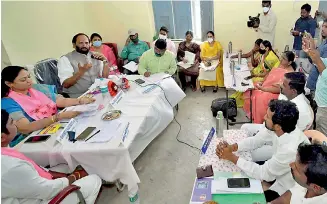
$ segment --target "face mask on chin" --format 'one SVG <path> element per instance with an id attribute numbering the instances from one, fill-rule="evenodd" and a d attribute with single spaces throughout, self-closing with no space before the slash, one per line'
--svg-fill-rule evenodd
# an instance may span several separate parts
<path id="1" fill-rule="evenodd" d="M 156 57 L 161 57 L 162 55 L 158 53 L 154 52 Z"/>
<path id="2" fill-rule="evenodd" d="M 89 50 L 90 49 L 84 50 L 80 49 L 77 45 L 75 49 L 76 51 L 76 52 L 86 55 L 88 54 Z"/>

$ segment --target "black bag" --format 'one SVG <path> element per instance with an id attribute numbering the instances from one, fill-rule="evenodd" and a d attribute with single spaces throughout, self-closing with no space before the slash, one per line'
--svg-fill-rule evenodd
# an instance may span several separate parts
<path id="1" fill-rule="evenodd" d="M 212 101 L 211 109 L 213 117 L 216 117 L 218 112 L 218 111 L 222 111 L 223 113 L 224 118 L 226 118 L 227 112 L 228 110 L 228 119 L 232 120 L 234 122 L 236 121 L 235 118 L 237 115 L 237 110 L 236 101 L 234 98 L 230 98 L 228 99 L 229 105 L 227 105 L 227 99 L 225 98 L 220 98 Z"/>

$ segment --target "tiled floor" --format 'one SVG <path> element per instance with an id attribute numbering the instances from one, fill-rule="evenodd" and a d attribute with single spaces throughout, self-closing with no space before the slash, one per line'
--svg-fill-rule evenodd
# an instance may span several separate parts
<path id="1" fill-rule="evenodd" d="M 176 141 L 176 136 L 179 130 L 179 126 L 174 120 L 144 151 L 135 162 L 135 168 L 139 176 L 141 181 L 139 193 L 142 204 L 185 204 L 189 203 L 190 198 L 195 176 L 195 171 L 200 155 L 198 151 Z M 207 92 L 203 94 L 199 91 L 193 92 L 188 88 L 186 92 L 187 96 L 179 105 L 179 111 L 176 116 L 177 121 L 181 124 L 181 130 L 179 135 L 179 139 L 200 148 L 203 133 L 216 124 L 210 109 L 211 103 L 215 98 L 220 98 L 225 96 L 225 90 L 219 90 L 218 93 L 213 93 L 211 88 L 207 88 Z M 101 204 L 129 204 L 127 188 L 122 193 L 118 193 L 115 188 L 110 189 L 104 189 L 98 202 Z M 243 111 L 239 109 L 237 120 L 245 120 Z M 238 124 L 230 128 L 240 128 Z"/>

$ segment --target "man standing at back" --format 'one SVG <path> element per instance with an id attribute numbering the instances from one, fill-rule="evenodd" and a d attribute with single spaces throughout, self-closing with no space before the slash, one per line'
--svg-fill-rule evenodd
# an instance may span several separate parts
<path id="1" fill-rule="evenodd" d="M 175 43 L 171 41 L 172 40 L 168 38 L 168 32 L 169 34 L 168 28 L 167 28 L 164 26 L 163 25 L 160 29 L 158 37 L 158 39 L 162 39 L 166 41 L 167 45 L 167 50 L 170 51 L 176 56 L 177 53 Z M 157 41 L 156 39 L 153 43 L 153 46 L 155 46 L 155 42 Z"/>
<path id="2" fill-rule="evenodd" d="M 303 51 L 302 50 L 302 37 L 304 36 L 305 32 L 307 32 L 311 34 L 311 36 L 315 36 L 316 25 L 316 21 L 310 16 L 311 8 L 312 7 L 308 4 L 304 4 L 301 8 L 301 17 L 296 21 L 294 29 L 291 30 L 291 33 L 294 37 L 293 49 L 296 51 L 296 55 L 299 57 L 303 58 L 307 56 L 305 52 Z"/>
<path id="3" fill-rule="evenodd" d="M 90 47 L 89 38 L 86 34 L 78 33 L 73 37 L 72 42 L 73 46 L 75 50 L 61 57 L 58 62 L 58 74 L 63 87 L 63 92 L 68 94 L 71 98 L 76 98 L 84 94 L 95 81 L 96 78 L 100 77 L 107 78 L 109 74 L 109 70 L 108 61 L 105 56 L 101 53 L 90 52 Z"/>
<path id="4" fill-rule="evenodd" d="M 258 33 L 258 38 L 260 38 L 264 40 L 268 40 L 274 48 L 275 32 L 275 30 L 277 22 L 277 19 L 275 13 L 272 11 L 271 6 L 271 1 L 269 0 L 267 1 L 262 1 L 262 4 L 263 12 L 260 16 L 260 23 L 259 25 L 257 24 L 253 26 L 256 30 Z"/>

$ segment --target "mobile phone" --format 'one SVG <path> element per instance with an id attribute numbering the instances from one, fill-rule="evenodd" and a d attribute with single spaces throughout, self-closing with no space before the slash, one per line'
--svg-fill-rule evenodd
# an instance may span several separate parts
<path id="1" fill-rule="evenodd" d="M 145 83 L 145 81 L 141 79 L 136 79 L 135 82 L 140 85 L 141 84 Z"/>
<path id="2" fill-rule="evenodd" d="M 96 128 L 97 127 L 88 127 L 75 139 L 78 140 L 83 140 L 87 138 Z"/>
<path id="3" fill-rule="evenodd" d="M 228 178 L 227 180 L 228 188 L 250 188 L 250 182 L 249 178 Z"/>
<path id="4" fill-rule="evenodd" d="M 52 135 L 35 135 L 37 136 L 33 136 L 29 138 L 24 142 L 26 143 L 33 143 L 44 142 L 48 140 L 51 136 Z"/>

